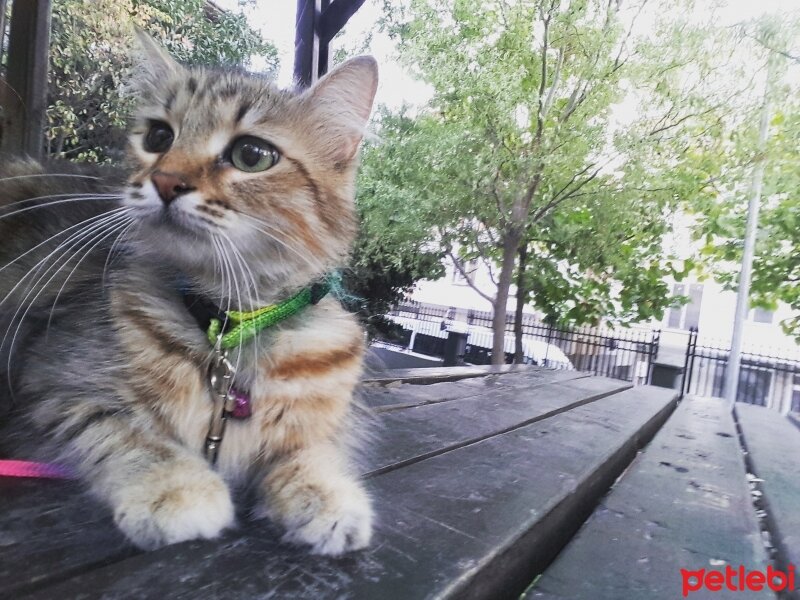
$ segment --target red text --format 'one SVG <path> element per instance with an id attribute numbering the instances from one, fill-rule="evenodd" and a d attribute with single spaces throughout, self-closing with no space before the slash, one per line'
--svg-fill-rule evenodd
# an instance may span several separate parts
<path id="1" fill-rule="evenodd" d="M 795 567 L 791 564 L 786 571 L 775 569 L 770 565 L 766 568 L 766 572 L 757 570 L 747 571 L 742 564 L 736 569 L 729 565 L 723 570 L 700 569 L 696 570 L 681 569 L 683 597 L 687 597 L 691 592 L 699 591 L 703 589 L 711 591 L 720 591 L 724 589 L 731 591 L 760 591 L 766 588 L 776 592 L 787 590 L 791 591 L 796 589 L 795 582 Z"/>

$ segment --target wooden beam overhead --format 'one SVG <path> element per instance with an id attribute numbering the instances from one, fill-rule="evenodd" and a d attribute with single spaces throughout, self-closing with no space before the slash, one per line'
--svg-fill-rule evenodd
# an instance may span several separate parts
<path id="1" fill-rule="evenodd" d="M 316 33 L 316 23 L 317 15 L 320 11 L 321 0 L 298 0 L 297 5 L 294 68 L 294 80 L 302 87 L 309 87 L 316 78 L 318 71 L 318 39 Z"/>
<path id="2" fill-rule="evenodd" d="M 363 4 L 365 0 L 304 0 L 297 1 L 294 73 L 294 78 L 301 87 L 307 87 L 327 72 L 329 64 L 329 43 Z"/>
<path id="3" fill-rule="evenodd" d="M 317 28 L 320 39 L 326 44 L 344 27 L 349 20 L 359 9 L 364 4 L 365 0 L 335 0 L 326 8 L 324 8 Z"/>
<path id="4" fill-rule="evenodd" d="M 0 132 L 0 150 L 16 154 L 25 154 L 40 159 L 44 150 L 44 125 L 46 110 L 51 7 L 51 0 L 28 0 L 13 2 L 9 33 L 6 80 L 0 87 L 0 100 L 3 110 Z"/>

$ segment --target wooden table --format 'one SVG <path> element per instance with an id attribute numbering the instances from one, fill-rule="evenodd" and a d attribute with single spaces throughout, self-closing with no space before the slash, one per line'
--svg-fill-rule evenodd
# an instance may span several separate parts
<path id="1" fill-rule="evenodd" d="M 724 563 L 764 569 L 769 557 L 761 540 L 763 527 L 771 530 L 779 562 L 800 559 L 797 464 L 800 459 L 800 436 L 794 424 L 765 409 L 742 406 L 734 417 L 721 401 L 688 398 L 678 406 L 674 390 L 644 387 L 576 372 L 484 367 L 393 372 L 364 383 L 363 398 L 375 415 L 375 437 L 362 468 L 379 516 L 372 548 L 339 559 L 315 557 L 278 541 L 280 532 L 268 522 L 240 519 L 241 526 L 218 540 L 181 543 L 153 552 L 138 552 L 114 529 L 107 511 L 80 493 L 75 482 L 0 480 L 0 597 L 70 598 L 377 598 L 528 598 L 680 598 L 680 568 L 715 568 Z M 752 504 L 751 485 L 759 485 L 763 500 L 757 508 Z M 770 519 L 756 519 L 768 498 Z M 747 469 L 764 481 L 747 483 Z M 755 596 L 715 593 L 712 598 Z M 748 447 L 747 466 L 741 443 Z"/>

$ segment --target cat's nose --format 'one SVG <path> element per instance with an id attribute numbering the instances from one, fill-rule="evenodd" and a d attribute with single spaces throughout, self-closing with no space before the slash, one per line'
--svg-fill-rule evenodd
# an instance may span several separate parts
<path id="1" fill-rule="evenodd" d="M 182 175 L 174 173 L 167 173 L 160 171 L 156 171 L 151 175 L 151 179 L 162 201 L 168 206 L 174 199 L 183 194 L 193 191 L 195 188 L 191 186 L 187 183 Z"/>

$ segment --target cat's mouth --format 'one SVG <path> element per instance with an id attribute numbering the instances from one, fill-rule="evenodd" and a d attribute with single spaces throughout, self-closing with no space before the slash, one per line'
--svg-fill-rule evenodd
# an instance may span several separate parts
<path id="1" fill-rule="evenodd" d="M 125 203 L 132 211 L 133 216 L 137 217 L 141 222 L 157 230 L 180 234 L 190 234 L 196 236 L 203 234 L 212 234 L 219 227 L 211 218 L 197 213 L 195 209 L 195 203 L 188 194 L 170 198 L 166 201 L 160 197 L 159 193 L 153 185 L 147 183 L 138 185 L 132 184 L 127 191 L 127 199 Z"/>
<path id="2" fill-rule="evenodd" d="M 166 206 L 161 210 L 157 216 L 157 221 L 160 226 L 180 234 L 190 234 L 194 236 L 212 233 L 212 224 L 206 222 L 203 218 L 196 216 L 190 214 L 173 206 Z"/>
<path id="3" fill-rule="evenodd" d="M 192 215 L 174 206 L 166 206 L 158 209 L 148 209 L 140 208 L 134 213 L 143 225 L 162 235 L 175 235 L 195 239 L 213 234 L 214 225 L 201 217 Z"/>
<path id="4" fill-rule="evenodd" d="M 195 214 L 176 203 L 165 204 L 152 202 L 148 202 L 139 194 L 133 193 L 130 198 L 134 201 L 128 205 L 135 217 L 145 225 L 157 230 L 182 235 L 192 235 L 196 237 L 203 234 L 213 234 L 213 230 L 217 227 L 213 221 L 200 215 Z"/>

